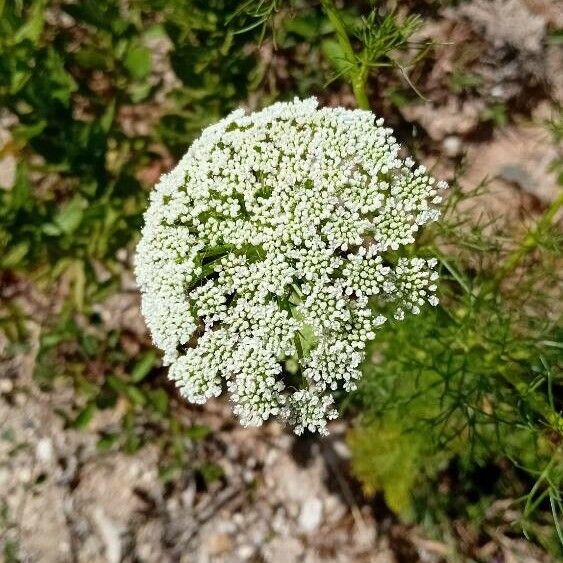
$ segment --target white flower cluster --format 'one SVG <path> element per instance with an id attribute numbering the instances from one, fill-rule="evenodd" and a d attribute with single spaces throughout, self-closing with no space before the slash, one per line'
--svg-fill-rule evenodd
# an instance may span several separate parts
<path id="1" fill-rule="evenodd" d="M 297 434 L 307 430 L 326 432 L 326 420 L 336 417 L 331 393 L 338 389 L 354 390 L 367 342 L 374 338 L 378 327 L 385 322 L 381 305 L 401 319 L 407 310 L 417 315 L 425 302 L 436 305 L 435 260 L 396 257 L 399 246 L 412 243 L 419 226 L 439 218 L 437 208 L 446 184 L 428 176 L 424 167 L 399 157 L 399 146 L 389 130 L 368 111 L 318 107 L 315 98 L 275 104 L 250 116 L 239 110 L 205 130 L 172 172 L 162 177 L 152 194 L 136 259 L 136 276 L 142 292 L 142 309 L 156 344 L 164 350 L 164 359 L 183 395 L 191 402 L 202 403 L 227 389 L 242 425 L 258 425 L 271 416 L 280 416 L 294 425 Z"/>

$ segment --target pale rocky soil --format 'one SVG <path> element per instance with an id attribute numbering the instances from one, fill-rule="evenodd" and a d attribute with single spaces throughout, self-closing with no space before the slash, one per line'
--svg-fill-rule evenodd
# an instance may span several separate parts
<path id="1" fill-rule="evenodd" d="M 27 562 L 83 562 L 156 561 L 208 562 L 268 561 L 282 563 L 297 561 L 376 561 L 380 563 L 394 561 L 386 535 L 379 533 L 368 508 L 358 505 L 343 475 L 341 466 L 349 454 L 342 438 L 342 425 L 335 425 L 330 439 L 319 441 L 298 441 L 274 423 L 260 430 L 222 429 L 229 416 L 224 403 L 214 402 L 197 419 L 213 428 L 213 445 L 222 450 L 221 463 L 225 478 L 205 492 L 199 491 L 190 467 L 168 487 L 159 479 L 157 447 L 147 446 L 133 456 L 118 452 L 99 454 L 94 431 L 64 430 L 61 419 L 54 411 L 70 400 L 71 391 L 63 383 L 49 396 L 38 390 L 30 375 L 33 358 L 28 354 L 4 365 L 0 399 L 0 494 L 2 543 L 9 541 L 19 547 L 19 556 Z"/>

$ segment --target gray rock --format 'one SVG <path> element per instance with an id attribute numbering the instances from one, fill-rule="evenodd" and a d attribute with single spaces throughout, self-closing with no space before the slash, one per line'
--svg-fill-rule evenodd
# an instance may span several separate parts
<path id="1" fill-rule="evenodd" d="M 309 533 L 317 529 L 321 525 L 323 514 L 323 503 L 319 498 L 313 497 L 304 502 L 301 509 L 298 522 L 300 527 L 304 532 Z"/>

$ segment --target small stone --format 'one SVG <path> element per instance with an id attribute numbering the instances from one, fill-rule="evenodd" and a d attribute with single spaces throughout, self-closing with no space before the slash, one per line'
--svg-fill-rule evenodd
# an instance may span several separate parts
<path id="1" fill-rule="evenodd" d="M 329 495 L 324 502 L 324 510 L 326 514 L 328 521 L 332 522 L 336 522 L 345 516 L 347 511 L 346 507 L 340 498 L 336 495 Z"/>
<path id="2" fill-rule="evenodd" d="M 357 526 L 354 530 L 352 537 L 355 545 L 360 546 L 364 548 L 368 548 L 374 544 L 377 534 L 376 526 L 364 525 L 361 526 Z"/>
<path id="3" fill-rule="evenodd" d="M 240 526 L 244 525 L 244 517 L 240 512 L 236 512 L 232 517 L 233 522 L 238 526 Z"/>
<path id="4" fill-rule="evenodd" d="M 105 549 L 105 556 L 108 563 L 119 563 L 122 554 L 121 531 L 119 524 L 109 517 L 101 507 L 96 507 L 92 513 L 92 519 L 97 529 L 98 534 L 104 545 Z"/>
<path id="5" fill-rule="evenodd" d="M 236 524 L 231 520 L 221 520 L 216 523 L 216 528 L 218 532 L 226 534 L 235 534 L 237 530 Z"/>
<path id="6" fill-rule="evenodd" d="M 180 495 L 182 506 L 186 508 L 191 508 L 194 504 L 196 492 L 195 483 L 191 483 Z"/>
<path id="7" fill-rule="evenodd" d="M 14 386 L 12 380 L 6 378 L 2 378 L 1 380 L 0 378 L 0 394 L 6 394 L 10 393 L 13 389 Z"/>
<path id="8" fill-rule="evenodd" d="M 351 452 L 349 447 L 344 440 L 335 440 L 333 444 L 334 450 L 341 459 L 348 460 L 351 458 Z"/>
<path id="9" fill-rule="evenodd" d="M 452 157 L 452 158 L 460 155 L 462 151 L 463 146 L 460 137 L 453 135 L 451 136 L 447 136 L 443 141 L 443 149 L 447 156 Z"/>
<path id="10" fill-rule="evenodd" d="M 19 478 L 20 482 L 25 484 L 30 482 L 32 477 L 32 473 L 29 467 L 24 467 L 20 469 L 19 474 Z"/>
<path id="11" fill-rule="evenodd" d="M 301 512 L 299 516 L 299 527 L 305 532 L 311 532 L 317 529 L 321 523 L 323 510 L 323 505 L 321 500 L 315 497 L 309 499 L 302 505 Z"/>
<path id="12" fill-rule="evenodd" d="M 296 563 L 301 560 L 304 550 L 304 546 L 298 539 L 290 537 L 276 537 L 265 548 L 264 559 L 269 563 Z"/>
<path id="13" fill-rule="evenodd" d="M 255 551 L 254 547 L 250 545 L 243 545 L 238 548 L 238 557 L 242 560 L 248 560 L 254 555 Z"/>
<path id="14" fill-rule="evenodd" d="M 36 448 L 36 456 L 38 461 L 46 464 L 50 462 L 53 458 L 53 447 L 52 442 L 50 438 L 43 438 L 38 441 Z"/>
<path id="15" fill-rule="evenodd" d="M 268 524 L 264 521 L 254 521 L 249 527 L 248 532 L 248 539 L 256 546 L 263 545 L 264 542 L 269 533 L 269 528 Z"/>
<path id="16" fill-rule="evenodd" d="M 274 464 L 277 460 L 279 458 L 280 454 L 277 450 L 273 449 L 272 449 L 267 452 L 264 462 L 265 465 L 270 466 Z"/>
<path id="17" fill-rule="evenodd" d="M 207 554 L 211 556 L 216 556 L 231 552 L 233 548 L 233 542 L 232 538 L 229 534 L 225 533 L 216 533 L 210 535 L 205 542 Z"/>
<path id="18" fill-rule="evenodd" d="M 116 255 L 117 260 L 121 262 L 126 262 L 128 257 L 128 253 L 126 248 L 121 248 L 117 250 Z"/>
<path id="19" fill-rule="evenodd" d="M 15 404 L 19 407 L 23 407 L 27 401 L 27 395 L 23 393 L 19 392 L 15 394 L 14 400 Z"/>
<path id="20" fill-rule="evenodd" d="M 290 528 L 286 512 L 283 508 L 278 508 L 275 512 L 273 516 L 270 520 L 271 529 L 279 535 L 288 535 Z"/>
<path id="21" fill-rule="evenodd" d="M 17 164 L 16 157 L 12 154 L 8 153 L 7 155 L 0 159 L 0 189 L 7 190 L 11 190 L 15 184 Z M 11 136 L 8 131 L 0 127 L 0 151 L 11 140 Z"/>
<path id="22" fill-rule="evenodd" d="M 298 503 L 296 502 L 288 501 L 286 505 L 285 504 L 285 509 L 288 515 L 292 518 L 296 519 L 298 516 L 300 512 L 300 508 Z"/>

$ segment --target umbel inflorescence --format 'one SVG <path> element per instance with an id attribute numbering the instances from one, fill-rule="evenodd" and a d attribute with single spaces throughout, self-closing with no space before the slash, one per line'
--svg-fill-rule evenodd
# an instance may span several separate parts
<path id="1" fill-rule="evenodd" d="M 163 176 L 153 192 L 136 258 L 136 274 L 142 293 L 142 309 L 155 342 L 164 352 L 164 362 L 171 365 L 169 374 L 189 401 L 200 404 L 228 389 L 236 413 L 244 425 L 259 425 L 271 416 L 283 417 L 300 433 L 305 429 L 326 433 L 326 421 L 335 417 L 332 394 L 336 389 L 354 390 L 367 344 L 387 318 L 380 312 L 391 310 L 396 319 L 402 319 L 406 311 L 417 314 L 426 302 L 436 305 L 435 260 L 399 257 L 398 248 L 413 242 L 419 226 L 437 219 L 442 190 L 447 186 L 426 174 L 425 168 L 399 157 L 399 146 L 389 130 L 368 111 L 317 107 L 316 99 L 275 104 L 249 116 L 239 109 L 218 123 L 205 129 L 172 172 Z"/>

